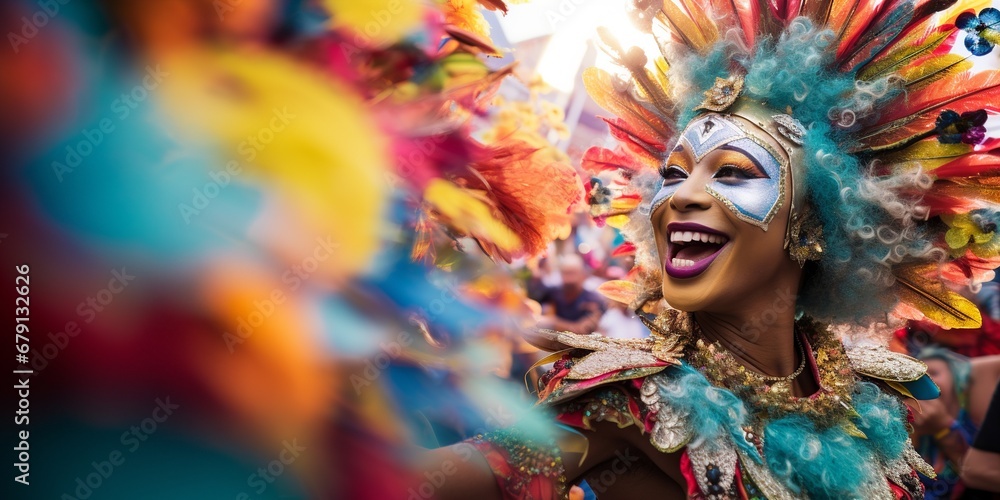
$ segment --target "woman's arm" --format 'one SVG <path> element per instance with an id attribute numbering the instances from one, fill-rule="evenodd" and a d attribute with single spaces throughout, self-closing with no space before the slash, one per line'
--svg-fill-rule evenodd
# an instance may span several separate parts
<path id="1" fill-rule="evenodd" d="M 421 458 L 416 482 L 406 493 L 416 493 L 416 499 L 433 498 L 444 500 L 505 500 L 496 473 L 504 464 L 492 465 L 478 448 L 467 441 L 442 448 L 426 451 Z M 637 478 L 657 484 L 665 481 L 677 485 L 669 476 L 657 477 L 634 473 L 643 469 L 636 466 L 640 460 L 647 464 L 655 464 L 645 454 L 648 450 L 624 438 L 633 433 L 650 448 L 648 440 L 633 427 L 622 429 L 611 423 L 598 423 L 593 431 L 581 431 L 586 438 L 586 453 L 565 450 L 560 456 L 565 471 L 566 487 L 580 482 L 588 472 L 601 474 L 602 464 L 621 472 L 622 481 L 615 489 L 626 487 Z M 559 430 L 560 435 L 557 439 L 562 450 L 580 449 L 579 434 Z M 513 463 L 508 464 L 519 471 L 523 463 Z M 553 489 L 550 494 L 554 496 L 556 483 L 552 482 Z"/>
<path id="2" fill-rule="evenodd" d="M 968 487 L 996 492 L 1000 492 L 1000 477 L 997 473 L 1000 469 L 1000 385 L 997 385 L 990 401 L 988 410 L 971 449 L 965 459 L 965 465 L 961 472 L 962 479 Z"/>
<path id="3" fill-rule="evenodd" d="M 502 500 L 501 492 L 485 457 L 471 443 L 464 442 L 427 451 L 421 456 L 417 467 L 418 473 L 407 492 L 407 500 L 433 498 L 443 500 L 460 500 L 472 498 L 479 500 Z"/>
<path id="4" fill-rule="evenodd" d="M 994 492 L 1000 492 L 1000 457 L 1000 453 L 988 452 L 971 447 L 965 459 L 961 474 L 962 479 L 967 487 Z"/>
<path id="5" fill-rule="evenodd" d="M 971 369 L 968 392 L 968 415 L 978 427 L 984 424 L 987 410 L 995 387 L 1000 379 L 1000 355 L 993 355 L 974 358 L 970 359 Z"/>

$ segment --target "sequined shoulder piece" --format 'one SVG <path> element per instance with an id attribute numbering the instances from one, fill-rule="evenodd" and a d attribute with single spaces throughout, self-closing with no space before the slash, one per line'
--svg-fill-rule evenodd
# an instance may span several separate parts
<path id="1" fill-rule="evenodd" d="M 656 336 L 640 339 L 616 339 L 597 334 L 585 335 L 547 330 L 539 330 L 537 335 L 551 343 L 567 349 L 543 382 L 544 386 L 539 393 L 540 404 L 554 404 L 570 399 L 599 386 L 624 380 L 639 379 L 659 372 L 670 366 L 680 364 L 684 345 L 679 337 Z"/>
<path id="2" fill-rule="evenodd" d="M 576 359 L 566 378 L 576 380 L 587 380 L 632 368 L 661 367 L 678 364 L 683 354 L 683 344 L 678 337 L 665 337 L 657 336 L 638 339 L 619 339 L 607 337 L 599 334 L 581 335 L 568 332 L 559 332 L 548 330 L 542 330 L 538 333 L 544 338 L 570 348 L 592 351 Z"/>
<path id="3" fill-rule="evenodd" d="M 845 350 L 850 362 L 851 366 L 858 374 L 883 381 L 903 396 L 923 400 L 936 398 L 940 392 L 937 387 L 926 374 L 927 366 L 923 362 L 909 356 L 889 350 L 886 346 L 865 344 L 859 345 L 845 346 Z"/>
<path id="4" fill-rule="evenodd" d="M 909 356 L 889 350 L 883 345 L 865 345 L 844 346 L 853 369 L 857 372 L 867 376 L 884 380 L 890 380 L 898 382 L 910 382 L 918 379 L 926 374 L 927 366 L 922 362 Z"/>

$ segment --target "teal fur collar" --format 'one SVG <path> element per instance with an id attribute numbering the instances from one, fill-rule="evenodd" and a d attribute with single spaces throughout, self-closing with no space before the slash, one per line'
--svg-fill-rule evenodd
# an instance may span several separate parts
<path id="1" fill-rule="evenodd" d="M 888 482 L 920 496 L 919 483 L 913 471 L 923 463 L 913 450 L 906 431 L 906 409 L 899 399 L 884 392 L 874 383 L 863 381 L 857 383 L 852 394 L 853 406 L 857 413 L 852 422 L 866 437 L 852 435 L 845 426 L 819 427 L 806 416 L 794 415 L 756 423 L 743 402 L 729 389 L 712 386 L 703 373 L 683 363 L 646 379 L 642 388 L 642 400 L 658 415 L 649 439 L 662 451 L 675 451 L 686 446 L 699 488 L 710 497 L 719 496 L 710 493 L 735 488 L 733 471 L 739 465 L 747 491 L 768 498 L 894 498 Z"/>

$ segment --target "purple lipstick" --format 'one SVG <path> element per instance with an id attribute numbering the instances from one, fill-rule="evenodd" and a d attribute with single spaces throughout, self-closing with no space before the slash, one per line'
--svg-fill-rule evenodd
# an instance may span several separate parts
<path id="1" fill-rule="evenodd" d="M 684 279 L 694 278 L 704 272 L 721 252 L 729 244 L 729 237 L 723 233 L 703 225 L 689 222 L 675 222 L 667 225 L 667 242 L 668 254 L 664 267 L 665 271 L 671 278 Z"/>

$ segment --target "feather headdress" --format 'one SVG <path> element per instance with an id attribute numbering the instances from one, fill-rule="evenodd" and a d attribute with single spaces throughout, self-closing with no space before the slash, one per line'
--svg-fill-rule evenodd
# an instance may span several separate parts
<path id="1" fill-rule="evenodd" d="M 805 193 L 805 206 L 815 214 L 823 237 L 823 254 L 808 267 L 798 302 L 804 312 L 820 319 L 841 322 L 884 320 L 887 311 L 902 319 L 926 319 L 947 328 L 977 327 L 981 321 L 977 308 L 959 293 L 993 277 L 991 270 L 1000 265 L 1000 158 L 995 140 L 985 137 L 987 116 L 1000 111 L 1000 70 L 972 71 L 971 58 L 988 53 L 996 42 L 1000 13 L 981 0 L 635 0 L 630 12 L 638 27 L 655 38 L 661 53 L 651 54 L 621 46 L 608 31 L 601 32 L 602 47 L 623 70 L 616 73 L 591 68 L 583 80 L 595 101 L 618 118 L 607 120 L 620 146 L 613 150 L 590 148 L 583 160 L 602 180 L 592 183 L 592 215 L 622 229 L 636 247 L 636 270 L 627 282 L 609 282 L 603 289 L 639 309 L 659 296 L 660 276 L 647 218 L 650 199 L 658 187 L 654 173 L 681 129 L 701 112 L 695 108 L 720 81 L 741 81 L 736 93 L 791 116 L 803 127 L 802 150 L 792 187 Z M 952 50 L 963 31 L 965 49 Z"/>

